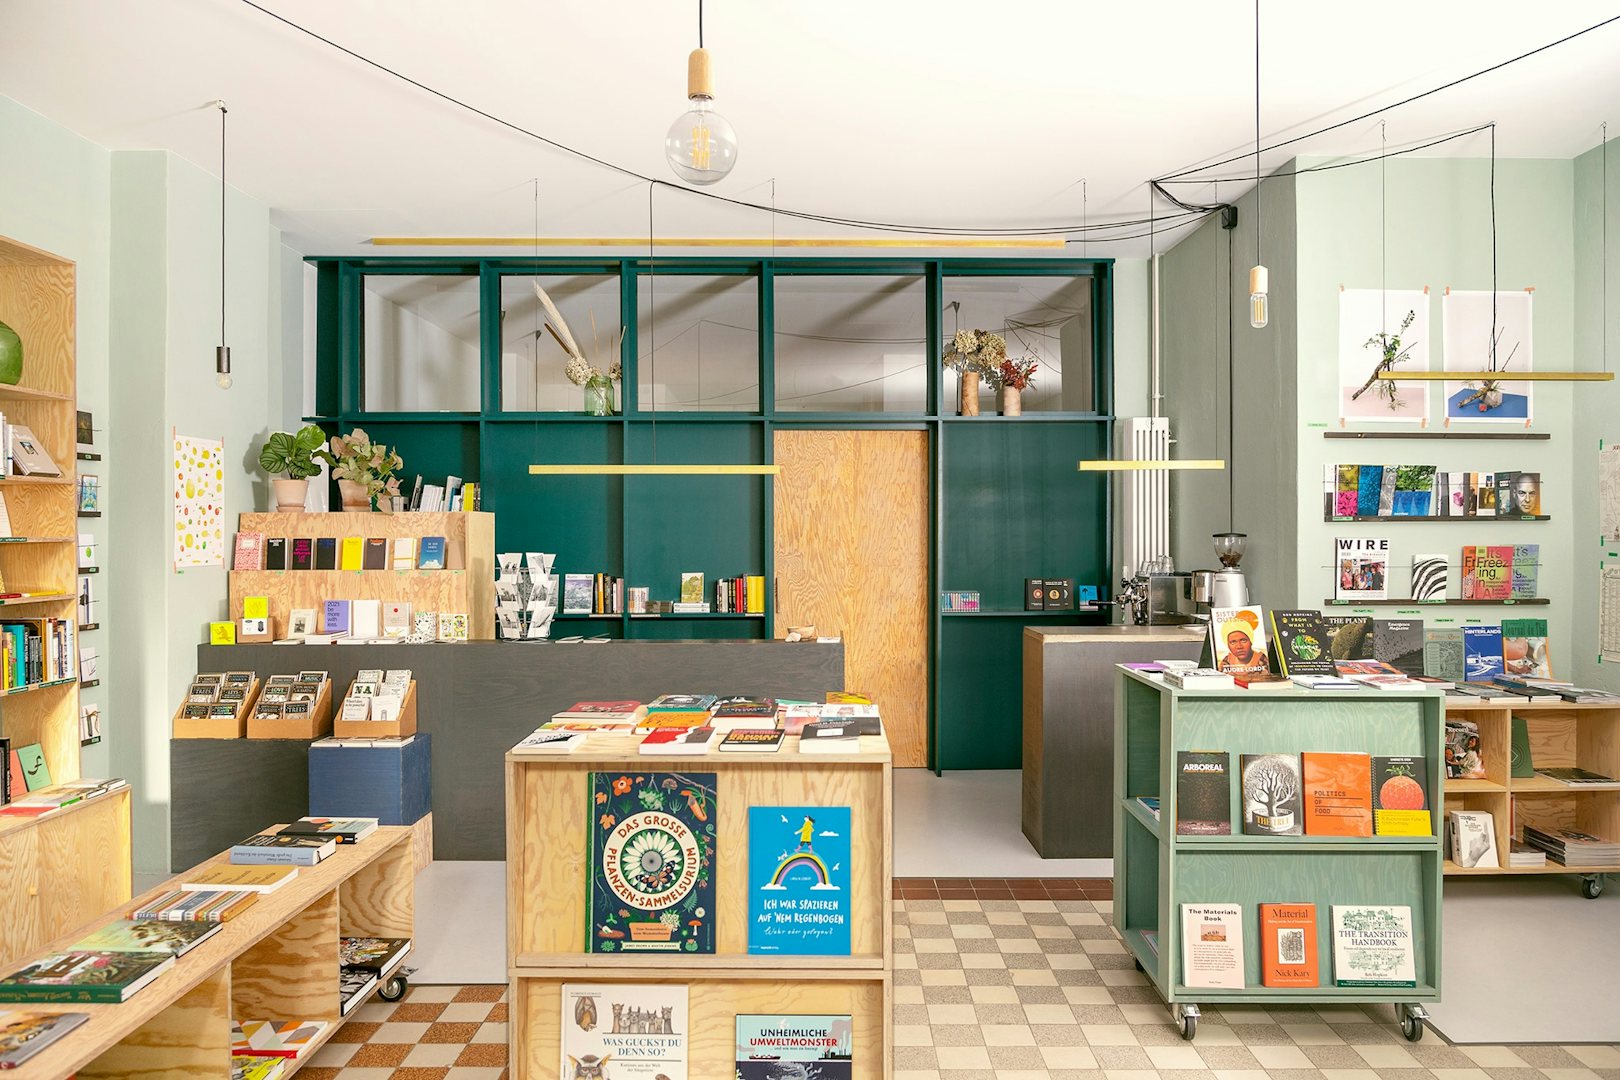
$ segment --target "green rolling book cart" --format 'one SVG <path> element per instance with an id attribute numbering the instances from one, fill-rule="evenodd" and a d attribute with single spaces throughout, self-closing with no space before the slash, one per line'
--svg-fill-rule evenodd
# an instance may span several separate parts
<path id="1" fill-rule="evenodd" d="M 1115 704 L 1115 833 L 1114 924 L 1137 963 L 1169 1005 L 1186 1040 L 1196 1034 L 1200 1004 L 1393 1004 L 1406 1039 L 1421 1039 L 1425 1003 L 1439 1001 L 1441 962 L 1443 727 L 1444 700 L 1440 692 L 1177 690 L 1146 674 L 1120 667 Z M 1239 761 L 1241 754 L 1297 754 L 1303 751 L 1422 757 L 1427 764 L 1432 834 L 1426 837 L 1244 836 Z M 1403 905 L 1410 907 L 1416 987 L 1334 986 L 1331 905 Z M 1228 903 L 1240 905 L 1244 926 L 1244 988 L 1218 989 L 1188 987 L 1182 982 L 1181 904 Z M 1259 905 L 1267 903 L 1314 903 L 1316 911 L 1319 986 L 1266 988 L 1261 981 Z M 1175 754 L 1191 750 L 1228 752 L 1233 835 L 1177 835 Z M 1159 797 L 1159 819 L 1136 799 Z"/>

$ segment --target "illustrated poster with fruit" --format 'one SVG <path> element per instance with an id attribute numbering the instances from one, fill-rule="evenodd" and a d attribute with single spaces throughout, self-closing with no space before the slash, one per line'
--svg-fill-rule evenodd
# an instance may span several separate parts
<path id="1" fill-rule="evenodd" d="M 590 774 L 588 818 L 590 825 L 586 952 L 607 954 L 714 953 L 716 777 L 713 773 L 601 772 Z"/>
<path id="2" fill-rule="evenodd" d="M 1426 759 L 1419 757 L 1374 756 L 1372 760 L 1372 787 L 1374 830 L 1376 835 L 1411 836 L 1433 836 Z"/>

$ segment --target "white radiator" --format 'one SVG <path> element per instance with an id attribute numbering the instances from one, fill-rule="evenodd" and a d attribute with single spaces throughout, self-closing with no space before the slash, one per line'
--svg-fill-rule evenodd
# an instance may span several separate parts
<path id="1" fill-rule="evenodd" d="M 1119 569 L 1125 578 L 1131 577 L 1149 560 L 1170 554 L 1169 495 L 1170 471 L 1163 469 L 1128 470 L 1122 473 L 1123 542 Z M 1128 418 L 1117 427 L 1119 440 L 1117 458 L 1135 460 L 1168 460 L 1170 443 L 1168 418 Z"/>

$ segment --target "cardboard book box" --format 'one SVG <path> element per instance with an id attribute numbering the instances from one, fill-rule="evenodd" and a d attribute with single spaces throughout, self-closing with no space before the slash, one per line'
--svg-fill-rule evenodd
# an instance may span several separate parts
<path id="1" fill-rule="evenodd" d="M 332 729 L 332 680 L 327 678 L 306 716 L 290 718 L 257 718 L 250 715 L 247 724 L 247 737 L 251 739 L 292 739 L 312 741 L 330 734 Z"/>
<path id="2" fill-rule="evenodd" d="M 248 718 L 255 707 L 263 685 L 263 681 L 256 677 L 250 686 L 244 699 L 232 717 L 186 717 L 185 713 L 188 703 L 183 701 L 172 718 L 172 737 L 176 739 L 235 739 L 246 737 Z"/>
<path id="3" fill-rule="evenodd" d="M 416 734 L 417 728 L 417 683 L 414 679 L 408 684 L 397 720 L 382 722 L 370 719 L 362 721 L 346 721 L 341 718 L 341 705 L 333 725 L 332 736 L 341 739 L 364 739 L 401 738 Z"/>

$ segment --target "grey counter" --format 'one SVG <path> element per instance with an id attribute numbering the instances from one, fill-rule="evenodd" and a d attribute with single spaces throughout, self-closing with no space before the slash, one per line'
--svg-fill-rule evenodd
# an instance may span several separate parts
<path id="1" fill-rule="evenodd" d="M 1113 788 L 1114 666 L 1120 663 L 1170 659 L 1199 659 L 1205 628 L 1116 626 L 1026 627 L 1023 642 L 1022 830 L 1036 850 L 1045 858 L 1106 858 L 1112 856 Z"/>
<path id="2" fill-rule="evenodd" d="M 651 699 L 662 693 L 760 694 L 815 700 L 843 687 L 844 653 L 842 643 L 754 641 L 614 641 L 602 644 L 472 642 L 461 644 L 351 646 L 199 645 L 198 671 L 253 670 L 261 676 L 317 669 L 330 671 L 336 697 L 344 694 L 360 668 L 410 668 L 418 685 L 418 730 L 433 734 L 432 800 L 435 859 L 501 860 L 505 850 L 503 757 L 507 749 L 556 713 L 581 700 Z M 171 861 L 175 870 L 184 870 L 266 825 L 307 813 L 307 743 L 263 740 L 175 740 L 171 742 Z"/>

